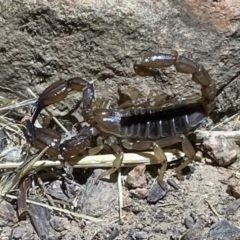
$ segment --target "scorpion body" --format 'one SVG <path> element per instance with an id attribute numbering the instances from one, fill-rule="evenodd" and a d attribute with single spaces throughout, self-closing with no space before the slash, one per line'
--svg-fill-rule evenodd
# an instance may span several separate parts
<path id="1" fill-rule="evenodd" d="M 152 107 L 132 107 L 124 109 L 93 109 L 94 92 L 92 84 L 78 77 L 70 79 L 66 81 L 58 81 L 49 86 L 40 96 L 38 100 L 37 108 L 32 118 L 32 122 L 28 124 L 28 128 L 32 136 L 32 145 L 39 149 L 43 149 L 46 145 L 50 146 L 49 155 L 56 155 L 60 152 L 64 158 L 70 158 L 80 153 L 90 146 L 90 141 L 92 134 L 89 127 L 85 126 L 77 136 L 62 143 L 60 134 L 56 131 L 39 128 L 34 127 L 34 123 L 41 110 L 47 106 L 63 100 L 68 94 L 68 90 L 74 90 L 82 92 L 83 105 L 81 113 L 85 121 L 92 127 L 96 128 L 104 140 L 104 144 L 110 146 L 117 156 L 113 163 L 113 168 L 100 175 L 99 178 L 114 172 L 121 166 L 123 158 L 123 148 L 137 150 L 146 150 L 153 149 L 158 162 L 162 164 L 159 174 L 159 181 L 163 181 L 163 176 L 167 166 L 167 160 L 162 148 L 168 146 L 178 143 L 182 143 L 182 148 L 188 158 L 189 159 L 184 162 L 176 169 L 177 177 L 182 180 L 181 170 L 189 164 L 194 159 L 195 153 L 193 146 L 184 135 L 196 129 L 204 120 L 215 107 L 216 90 L 216 86 L 205 69 L 193 61 L 174 52 L 173 54 L 151 54 L 143 58 L 141 62 L 134 65 L 134 70 L 137 75 L 142 76 L 154 76 L 156 69 L 168 67 L 173 65 L 179 73 L 183 73 L 192 74 L 192 80 L 201 86 L 202 98 L 200 101 L 194 98 L 189 101 L 180 102 L 176 101 L 175 104 L 164 104 Z M 98 146 L 91 152 L 95 153 L 102 149 L 102 146 Z"/>
<path id="2" fill-rule="evenodd" d="M 205 115 L 203 109 L 197 102 L 192 104 L 167 107 L 159 107 L 154 109 L 150 108 L 134 108 L 115 110 L 108 110 L 100 113 L 105 115 L 102 123 L 98 128 L 99 130 L 122 139 L 126 138 L 133 140 L 148 140 L 155 141 L 162 138 L 172 137 L 170 136 L 185 134 L 196 129 L 205 119 Z M 107 122 L 107 126 L 113 126 L 110 128 L 105 128 L 105 122 Z"/>

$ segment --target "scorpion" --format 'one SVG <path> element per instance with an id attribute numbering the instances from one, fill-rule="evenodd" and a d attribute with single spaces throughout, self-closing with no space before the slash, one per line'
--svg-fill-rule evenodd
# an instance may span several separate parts
<path id="1" fill-rule="evenodd" d="M 134 64 L 134 70 L 137 75 L 142 76 L 153 76 L 158 69 L 174 66 L 177 72 L 191 74 L 193 81 L 201 86 L 201 99 L 197 101 L 187 101 L 166 106 L 162 105 L 157 106 L 139 107 L 129 107 L 117 109 L 112 109 L 100 108 L 94 109 L 93 104 L 95 99 L 93 84 L 79 77 L 75 77 L 68 80 L 61 80 L 54 83 L 45 89 L 41 94 L 37 102 L 36 109 L 32 116 L 32 121 L 28 121 L 28 128 L 31 135 L 31 143 L 33 147 L 41 150 L 47 146 L 49 146 L 47 153 L 52 156 L 56 156 L 60 153 L 64 159 L 68 159 L 81 153 L 90 147 L 91 140 L 94 135 L 92 130 L 95 129 L 104 140 L 104 144 L 108 145 L 116 155 L 112 168 L 102 173 L 98 179 L 102 178 L 113 173 L 120 168 L 124 157 L 124 153 L 123 149 L 140 151 L 153 149 L 154 154 L 157 161 L 161 166 L 158 172 L 158 182 L 163 181 L 164 174 L 167 168 L 167 159 L 162 148 L 180 143 L 187 159 L 176 168 L 176 175 L 179 180 L 184 179 L 181 173 L 182 169 L 192 162 L 195 156 L 195 151 L 192 145 L 185 135 L 193 131 L 201 125 L 205 119 L 214 110 L 216 99 L 216 85 L 209 75 L 205 68 L 192 60 L 181 55 L 174 51 L 173 53 L 154 53 L 144 56 L 140 62 Z M 81 114 L 85 120 L 90 126 L 84 126 L 76 136 L 61 143 L 61 137 L 60 133 L 54 130 L 42 128 L 38 128 L 34 126 L 35 121 L 42 110 L 49 105 L 56 103 L 66 98 L 69 92 L 74 90 L 82 93 L 82 101 Z M 97 153 L 103 148 L 97 145 L 92 152 Z"/>

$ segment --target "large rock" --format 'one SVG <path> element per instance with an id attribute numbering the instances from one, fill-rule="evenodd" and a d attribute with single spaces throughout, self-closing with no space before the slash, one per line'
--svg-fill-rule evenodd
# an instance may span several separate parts
<path id="1" fill-rule="evenodd" d="M 134 86 L 141 90 L 144 96 L 158 94 L 164 92 L 172 96 L 188 95 L 197 91 L 198 87 L 184 74 L 178 74 L 172 69 L 167 69 L 162 76 L 166 83 L 154 82 L 152 77 L 143 78 L 135 75 L 132 66 L 144 53 L 176 50 L 203 65 L 217 83 L 217 88 L 222 89 L 226 84 L 227 86 L 219 97 L 218 110 L 224 110 L 239 107 L 240 63 L 239 45 L 240 35 L 240 25 L 239 21 L 240 7 L 239 1 L 213 1 L 203 2 L 198 0 L 192 1 L 152 1 L 148 0 L 144 1 L 125 0 L 119 1 L 69 1 L 65 0 L 59 1 L 14 1 L 14 5 L 5 0 L 0 3 L 0 72 L 2 95 L 14 98 L 19 97 L 23 99 L 31 97 L 26 90 L 27 86 L 39 93 L 52 82 L 61 79 L 67 79 L 74 76 L 80 76 L 87 80 L 95 80 L 95 87 L 97 96 L 116 101 L 118 86 Z M 77 93 L 75 99 L 80 98 Z"/>

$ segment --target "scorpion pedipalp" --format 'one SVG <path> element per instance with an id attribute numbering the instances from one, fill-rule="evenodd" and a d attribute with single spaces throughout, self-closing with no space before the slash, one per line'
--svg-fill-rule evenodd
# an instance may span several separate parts
<path id="1" fill-rule="evenodd" d="M 40 150 L 43 150 L 46 146 L 50 146 L 46 153 L 53 157 L 57 157 L 60 153 L 64 159 L 69 159 L 82 153 L 85 149 L 89 147 L 92 135 L 89 127 L 85 126 L 80 130 L 79 134 L 69 139 L 64 141 L 61 144 L 61 134 L 55 130 L 43 128 L 36 128 L 31 122 L 27 121 L 27 127 L 31 135 L 31 144 L 36 148 Z"/>
<path id="2" fill-rule="evenodd" d="M 52 156 L 56 156 L 60 153 L 64 158 L 68 158 L 76 155 L 84 151 L 90 144 L 92 134 L 89 127 L 84 126 L 78 135 L 72 138 L 61 143 L 61 135 L 56 131 L 48 129 L 40 128 L 35 128 L 34 123 L 42 110 L 46 107 L 50 105 L 58 102 L 64 99 L 68 94 L 69 90 L 83 91 L 83 111 L 85 114 L 86 119 L 90 121 L 92 117 L 92 113 L 91 104 L 94 97 L 93 86 L 88 82 L 78 77 L 75 78 L 72 78 L 66 81 L 62 80 L 56 82 L 51 85 L 43 91 L 39 98 L 37 102 L 37 107 L 34 113 L 32 118 L 32 122 L 27 122 L 27 127 L 32 136 L 31 141 L 32 145 L 37 148 L 41 150 L 47 146 L 51 146 L 50 147 L 47 153 Z"/>
<path id="3" fill-rule="evenodd" d="M 91 112 L 91 104 L 94 97 L 93 86 L 88 82 L 78 77 L 77 77 L 66 80 L 68 81 L 62 80 L 58 81 L 52 84 L 42 92 L 42 93 L 39 97 L 37 104 L 37 107 L 32 117 L 32 123 L 34 124 L 38 116 L 43 109 L 48 106 L 55 103 L 59 102 L 67 97 L 69 90 L 74 90 L 80 92 L 84 91 L 83 92 L 83 94 L 84 108 L 87 113 Z"/>

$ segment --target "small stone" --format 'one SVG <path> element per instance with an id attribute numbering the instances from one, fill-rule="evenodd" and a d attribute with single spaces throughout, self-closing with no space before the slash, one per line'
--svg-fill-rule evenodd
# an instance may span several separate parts
<path id="1" fill-rule="evenodd" d="M 199 228 L 193 228 L 189 230 L 181 237 L 181 240 L 202 240 L 203 238 L 203 229 Z"/>
<path id="2" fill-rule="evenodd" d="M 237 157 L 237 160 L 228 168 L 231 169 L 238 172 L 238 171 L 240 168 L 240 153 Z"/>
<path id="3" fill-rule="evenodd" d="M 14 228 L 12 232 L 12 238 L 15 239 L 21 239 L 23 235 L 23 233 L 27 230 L 24 228 L 19 226 L 15 228 Z"/>
<path id="4" fill-rule="evenodd" d="M 201 162 L 203 157 L 203 155 L 202 151 L 197 151 L 194 158 L 194 161 Z"/>
<path id="5" fill-rule="evenodd" d="M 156 215 L 155 213 L 155 217 L 159 222 L 163 222 L 165 219 L 165 217 L 162 211 L 161 210 L 157 210 Z"/>
<path id="6" fill-rule="evenodd" d="M 206 157 L 205 160 L 206 163 L 209 164 L 213 164 L 214 162 L 215 161 L 211 159 Z"/>
<path id="7" fill-rule="evenodd" d="M 204 184 L 207 186 L 211 186 L 209 187 L 214 186 L 214 183 L 210 181 L 208 181 Z"/>
<path id="8" fill-rule="evenodd" d="M 236 143 L 232 140 L 228 139 L 224 136 L 210 136 L 203 141 L 203 145 L 209 155 L 221 166 L 227 166 L 236 161 L 237 158 L 240 153 L 240 147 L 236 145 Z"/>
<path id="9" fill-rule="evenodd" d="M 148 191 L 149 193 L 148 189 L 144 188 L 136 188 L 138 189 L 133 189 L 129 191 L 132 196 L 142 199 L 146 198 L 148 195 Z"/>
<path id="10" fill-rule="evenodd" d="M 168 178 L 167 183 L 176 190 L 179 190 L 180 188 L 180 186 L 176 183 L 174 179 L 169 179 Z"/>
<path id="11" fill-rule="evenodd" d="M 237 199 L 240 198 L 240 180 L 236 179 L 229 181 L 228 184 L 228 188 L 230 195 L 231 195 Z"/>
<path id="12" fill-rule="evenodd" d="M 47 193 L 53 197 L 57 199 L 64 200 L 62 201 L 67 201 L 68 203 L 69 199 L 68 197 L 65 193 L 63 189 L 63 186 L 62 181 L 58 180 L 57 180 L 53 182 L 52 182 L 47 189 Z"/>
<path id="13" fill-rule="evenodd" d="M 231 215 L 235 215 L 237 210 L 239 209 L 240 205 L 240 199 L 236 199 L 238 200 L 234 200 L 229 203 L 225 211 L 227 216 Z"/>
<path id="14" fill-rule="evenodd" d="M 223 240 L 227 240 L 231 239 L 232 240 L 236 240 L 240 239 L 240 229 L 226 220 L 222 220 L 218 222 L 214 224 L 213 224 L 208 234 L 207 240 L 211 240 L 219 239 Z"/>
<path id="15" fill-rule="evenodd" d="M 192 219 L 189 215 L 188 217 L 184 219 L 184 223 L 187 229 L 189 229 L 193 228 L 194 224 L 194 222 L 193 217 Z"/>
<path id="16" fill-rule="evenodd" d="M 129 187 L 136 188 L 141 188 L 145 186 L 146 186 L 147 183 L 145 173 L 146 166 L 144 165 L 140 165 L 135 167 L 134 166 L 133 170 L 128 173 L 127 177 L 126 182 Z"/>
<path id="17" fill-rule="evenodd" d="M 143 227 L 144 226 L 140 223 L 138 224 L 137 225 L 137 229 L 141 230 Z"/>
<path id="18" fill-rule="evenodd" d="M 12 239 L 33 239 L 33 235 L 35 235 L 33 227 L 31 223 L 27 221 L 21 221 L 20 225 L 14 228 L 13 227 L 12 234 Z"/>
<path id="19" fill-rule="evenodd" d="M 140 239 L 138 240 L 143 239 L 148 239 L 148 233 L 144 231 L 139 231 L 135 229 L 131 229 L 133 230 L 130 230 L 129 237 L 130 235 L 132 239 Z"/>
<path id="20" fill-rule="evenodd" d="M 56 216 L 52 217 L 50 220 L 50 224 L 53 229 L 58 232 L 62 232 L 62 231 L 70 228 L 70 224 L 68 220 L 67 219 Z"/>
<path id="21" fill-rule="evenodd" d="M 12 226 L 17 220 L 16 215 L 14 209 L 12 205 L 6 201 L 1 201 L 0 204 L 0 226 L 5 226 L 7 225 Z"/>
<path id="22" fill-rule="evenodd" d="M 81 210 L 81 214 L 82 213 L 92 216 L 97 217 L 105 216 L 107 212 L 111 211 L 111 215 L 114 216 L 113 215 L 117 214 L 116 206 L 118 205 L 118 190 L 116 181 L 112 182 L 104 181 L 100 180 L 96 185 L 96 182 L 100 174 L 104 172 L 104 170 L 99 169 L 95 169 L 92 174 L 88 179 L 86 185 L 78 202 L 78 206 Z"/>
<path id="23" fill-rule="evenodd" d="M 167 191 L 167 186 L 166 182 L 164 186 L 164 182 L 162 181 L 161 185 L 159 184 L 154 184 L 152 188 L 149 192 L 148 198 L 148 202 L 152 203 L 156 203 L 157 201 L 161 199 L 166 195 Z"/>

